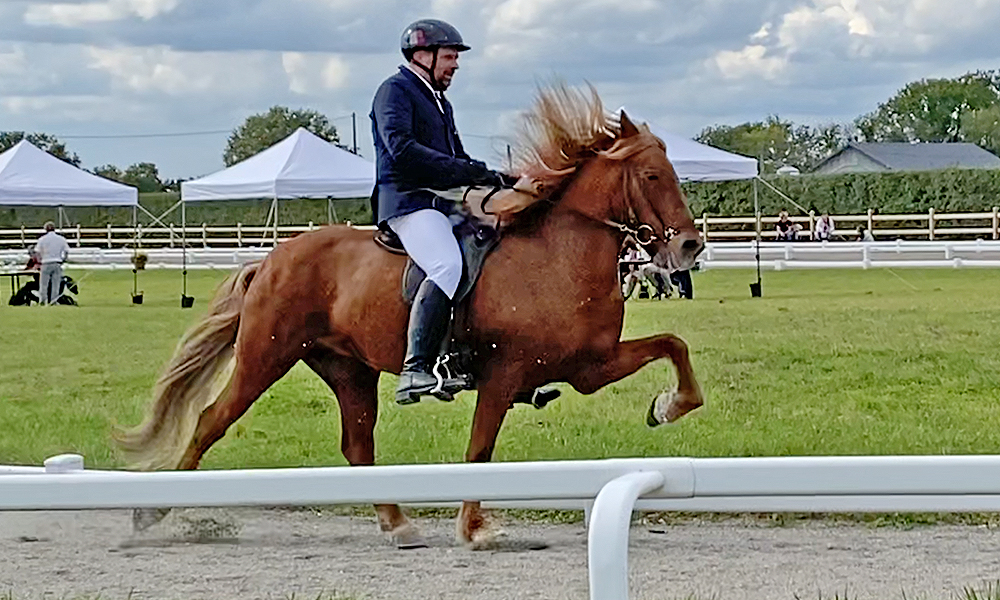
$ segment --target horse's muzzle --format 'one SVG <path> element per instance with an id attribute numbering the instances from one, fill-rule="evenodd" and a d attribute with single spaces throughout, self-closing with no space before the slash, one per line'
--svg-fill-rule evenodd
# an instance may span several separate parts
<path id="1" fill-rule="evenodd" d="M 676 233 L 671 239 L 667 247 L 667 257 L 668 267 L 671 271 L 680 270 L 688 270 L 694 267 L 697 256 L 704 250 L 705 245 L 701 235 L 697 230 L 690 230 Z"/>

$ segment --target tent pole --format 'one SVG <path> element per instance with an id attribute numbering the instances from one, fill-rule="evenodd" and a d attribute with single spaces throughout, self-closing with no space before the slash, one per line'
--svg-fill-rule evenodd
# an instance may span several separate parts
<path id="1" fill-rule="evenodd" d="M 138 205 L 133 205 L 133 256 L 132 260 L 133 264 L 133 291 L 132 293 L 133 303 L 136 303 L 136 298 L 138 297 L 137 280 L 138 262 L 137 264 L 138 246 L 138 211 L 136 207 Z"/>
<path id="2" fill-rule="evenodd" d="M 261 234 L 260 247 L 263 248 L 266 242 L 267 230 L 271 224 L 272 217 L 274 209 L 274 205 L 273 200 L 269 207 L 269 209 L 262 230 Z"/>
<path id="3" fill-rule="evenodd" d="M 274 230 L 273 247 L 276 247 L 278 243 L 278 228 L 279 224 L 278 213 L 278 209 L 279 205 L 277 196 L 273 199 L 274 215 Z"/>
<path id="4" fill-rule="evenodd" d="M 187 247 L 186 236 L 186 204 L 182 196 L 181 203 L 182 229 L 182 307 L 183 309 L 186 296 L 187 271 L 186 260 L 186 251 Z"/>
<path id="5" fill-rule="evenodd" d="M 755 239 L 755 258 L 757 275 L 756 288 L 751 289 L 753 296 L 755 291 L 757 296 L 762 296 L 761 280 L 760 259 L 761 223 L 761 217 L 759 205 L 758 190 L 757 180 L 760 178 L 756 177 L 753 180 L 753 189 L 754 209 L 756 234 Z"/>

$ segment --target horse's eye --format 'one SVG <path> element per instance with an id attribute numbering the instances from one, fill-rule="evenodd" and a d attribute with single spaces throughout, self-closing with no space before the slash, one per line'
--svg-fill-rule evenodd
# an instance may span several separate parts
<path id="1" fill-rule="evenodd" d="M 657 175 L 653 174 L 654 175 L 649 175 L 648 174 L 647 179 L 651 181 L 655 181 L 659 179 L 659 178 Z"/>

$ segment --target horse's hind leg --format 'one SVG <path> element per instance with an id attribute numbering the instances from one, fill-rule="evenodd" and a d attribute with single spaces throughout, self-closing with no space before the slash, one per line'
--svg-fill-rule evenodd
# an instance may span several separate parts
<path id="1" fill-rule="evenodd" d="M 344 457 L 353 466 L 374 465 L 374 430 L 377 418 L 377 391 L 378 373 L 358 360 L 334 354 L 315 351 L 303 359 L 330 387 L 336 395 L 341 411 L 342 435 L 341 444 Z M 395 504 L 375 505 L 381 530 L 390 534 L 392 541 L 401 549 L 421 548 L 427 545 L 424 539 Z"/>
<path id="2" fill-rule="evenodd" d="M 703 396 L 690 362 L 687 344 L 680 338 L 672 334 L 662 334 L 641 339 L 617 343 L 611 354 L 596 364 L 591 363 L 576 377 L 570 380 L 571 385 L 581 393 L 590 394 L 610 383 L 630 375 L 646 364 L 663 357 L 669 357 L 673 363 L 677 372 L 678 384 L 676 389 L 667 391 L 654 398 L 647 416 L 647 422 L 651 427 L 675 421 L 703 404 Z"/>
<path id="3" fill-rule="evenodd" d="M 246 412 L 256 399 L 287 372 L 299 359 L 301 344 L 277 344 L 270 336 L 270 329 L 260 326 L 243 335 L 237 345 L 232 367 L 233 371 L 213 402 L 199 416 L 195 431 L 177 468 L 181 470 L 192 470 L 197 468 L 202 457 L 216 441 L 223 437 L 228 428 Z M 139 532 L 162 520 L 169 512 L 170 508 L 142 508 L 133 510 L 133 528 Z"/>

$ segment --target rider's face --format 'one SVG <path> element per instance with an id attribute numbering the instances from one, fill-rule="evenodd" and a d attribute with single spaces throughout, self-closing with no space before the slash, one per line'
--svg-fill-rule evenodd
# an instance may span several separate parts
<path id="1" fill-rule="evenodd" d="M 459 67 L 459 52 L 452 48 L 440 48 L 438 55 L 438 59 L 435 71 L 435 78 L 446 90 L 450 85 L 455 73 Z"/>
<path id="2" fill-rule="evenodd" d="M 455 49 L 446 47 L 438 49 L 438 55 L 434 73 L 434 78 L 444 90 L 450 86 L 455 73 L 459 67 L 459 52 Z M 420 50 L 415 53 L 413 59 L 429 69 L 433 61 L 433 53 L 425 50 Z"/>

